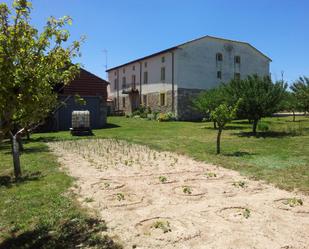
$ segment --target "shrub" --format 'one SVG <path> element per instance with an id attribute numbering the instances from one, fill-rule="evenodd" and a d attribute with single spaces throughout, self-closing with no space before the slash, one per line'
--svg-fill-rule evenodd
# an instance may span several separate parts
<path id="1" fill-rule="evenodd" d="M 159 113 L 157 117 L 157 121 L 162 122 L 170 121 L 174 121 L 175 119 L 175 117 L 173 113 L 169 112 L 167 113 Z"/>
<path id="2" fill-rule="evenodd" d="M 268 124 L 261 122 L 259 122 L 258 125 L 258 130 L 263 131 L 261 132 L 265 132 L 269 131 L 269 127 Z"/>

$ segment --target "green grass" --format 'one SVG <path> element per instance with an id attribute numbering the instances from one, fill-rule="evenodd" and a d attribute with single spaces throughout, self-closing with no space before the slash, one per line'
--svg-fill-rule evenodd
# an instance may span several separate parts
<path id="1" fill-rule="evenodd" d="M 278 118 L 266 118 L 262 120 L 270 129 L 266 132 L 259 132 L 257 136 L 252 136 L 251 132 L 251 126 L 246 120 L 235 121 L 227 126 L 222 135 L 222 154 L 217 156 L 215 151 L 216 131 L 212 127 L 212 123 L 190 122 L 159 122 L 119 117 L 109 117 L 109 125 L 106 129 L 95 130 L 93 138 L 110 138 L 123 139 L 133 143 L 138 143 L 147 145 L 155 149 L 173 151 L 190 156 L 198 160 L 216 164 L 228 168 L 236 170 L 255 179 L 261 179 L 274 184 L 281 188 L 289 190 L 297 189 L 309 194 L 309 118 L 305 117 L 297 117 L 297 122 L 291 122 L 292 117 Z M 67 132 L 58 132 L 56 133 L 35 134 L 33 138 L 50 141 L 50 140 L 81 139 L 86 137 L 73 137 Z"/>
<path id="2" fill-rule="evenodd" d="M 107 237 L 99 237 L 97 233 L 106 230 L 105 222 L 91 217 L 80 207 L 72 196 L 68 193 L 68 188 L 72 186 L 73 179 L 59 170 L 59 166 L 54 156 L 49 152 L 46 144 L 37 141 L 33 141 L 25 144 L 25 150 L 21 157 L 23 177 L 20 181 L 16 182 L 12 175 L 12 160 L 10 152 L 10 144 L 7 142 L 0 144 L 0 248 L 74 248 L 78 245 L 91 246 L 98 246 L 98 248 L 119 248 Z"/>

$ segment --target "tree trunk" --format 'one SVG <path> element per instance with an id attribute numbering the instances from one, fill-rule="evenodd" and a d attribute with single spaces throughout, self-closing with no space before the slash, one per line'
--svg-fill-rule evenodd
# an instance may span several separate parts
<path id="1" fill-rule="evenodd" d="M 293 122 L 295 122 L 295 111 L 293 111 Z"/>
<path id="2" fill-rule="evenodd" d="M 258 119 L 254 119 L 253 122 L 253 134 L 256 134 L 257 127 L 258 121 Z"/>
<path id="3" fill-rule="evenodd" d="M 19 149 L 19 145 L 17 140 L 17 136 L 15 135 L 13 135 L 12 138 L 12 154 L 13 158 L 14 172 L 15 178 L 18 179 L 21 175 L 20 158 Z"/>
<path id="4" fill-rule="evenodd" d="M 220 146 L 221 138 L 222 128 L 219 127 L 217 135 L 217 154 L 220 154 Z"/>
<path id="5" fill-rule="evenodd" d="M 214 125 L 214 129 L 217 129 L 217 124 L 214 120 L 213 125 Z"/>
<path id="6" fill-rule="evenodd" d="M 24 149 L 22 142 L 22 136 L 21 135 L 17 135 L 16 138 L 16 139 L 18 143 L 19 148 L 19 152 L 22 152 Z"/>

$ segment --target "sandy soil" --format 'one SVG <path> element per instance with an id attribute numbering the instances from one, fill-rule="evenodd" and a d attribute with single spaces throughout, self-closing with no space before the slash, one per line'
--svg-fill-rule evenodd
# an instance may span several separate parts
<path id="1" fill-rule="evenodd" d="M 69 174 L 76 178 L 76 183 L 73 191 L 78 194 L 80 201 L 86 206 L 97 211 L 100 216 L 106 221 L 110 230 L 108 234 L 122 242 L 125 248 L 150 248 L 235 249 L 264 248 L 279 249 L 309 249 L 309 198 L 298 193 L 287 192 L 261 182 L 253 181 L 241 176 L 237 172 L 193 160 L 188 157 L 167 152 L 156 152 L 144 146 L 132 145 L 122 141 L 108 140 L 80 140 L 49 143 L 50 147 Z M 295 197 L 302 200 L 302 206 L 297 200 L 291 199 Z"/>

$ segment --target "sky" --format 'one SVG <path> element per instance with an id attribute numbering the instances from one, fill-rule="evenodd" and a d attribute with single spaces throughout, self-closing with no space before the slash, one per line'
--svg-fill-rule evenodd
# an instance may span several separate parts
<path id="1" fill-rule="evenodd" d="M 68 27 L 71 34 L 71 40 L 78 40 L 83 34 L 87 37 L 81 48 L 82 56 L 78 60 L 84 68 L 101 77 L 106 78 L 105 68 L 106 64 L 106 53 L 108 68 L 124 63 L 205 35 L 209 35 L 228 39 L 248 42 L 264 53 L 272 59 L 271 70 L 273 80 L 280 80 L 283 71 L 283 79 L 290 83 L 303 75 L 309 76 L 309 0 L 303 0 L 203 0 L 71 0 L 33 0 L 32 24 L 41 30 L 49 16 L 60 17 L 67 15 L 73 17 L 73 25 Z M 13 3 L 8 0 L 0 2 Z"/>

